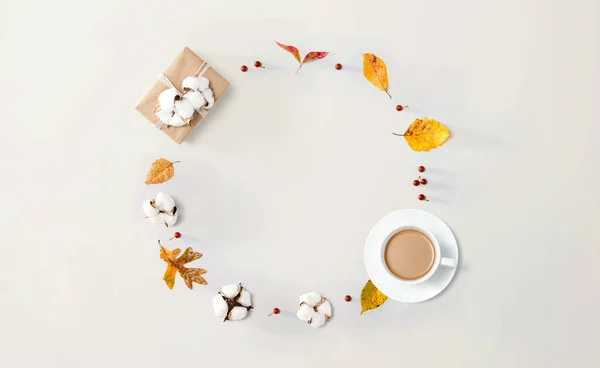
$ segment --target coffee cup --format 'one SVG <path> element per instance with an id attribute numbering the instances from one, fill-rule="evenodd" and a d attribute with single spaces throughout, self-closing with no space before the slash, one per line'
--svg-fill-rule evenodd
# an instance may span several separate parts
<path id="1" fill-rule="evenodd" d="M 412 285 L 421 283 L 429 279 L 437 270 L 440 266 L 453 267 L 457 266 L 456 260 L 450 258 L 442 257 L 439 243 L 435 236 L 426 229 L 415 226 L 404 226 L 395 229 L 385 239 L 383 244 L 381 253 L 382 261 L 388 273 L 403 283 Z"/>

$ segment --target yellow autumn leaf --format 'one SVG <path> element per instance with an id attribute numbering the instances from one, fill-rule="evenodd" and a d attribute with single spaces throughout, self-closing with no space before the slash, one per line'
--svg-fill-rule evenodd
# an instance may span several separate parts
<path id="1" fill-rule="evenodd" d="M 375 54 L 365 53 L 363 56 L 363 74 L 367 80 L 379 89 L 386 92 L 391 99 L 391 96 L 387 90 L 388 86 L 388 78 L 387 73 L 386 66 L 382 59 L 378 58 Z"/>
<path id="2" fill-rule="evenodd" d="M 173 164 L 179 161 L 171 162 L 163 158 L 160 158 L 153 162 L 147 174 L 145 182 L 147 184 L 157 184 L 165 182 L 169 180 L 174 174 L 174 169 Z"/>
<path id="3" fill-rule="evenodd" d="M 428 151 L 442 145 L 449 138 L 450 134 L 447 128 L 443 124 L 433 119 L 424 118 L 420 119 L 416 119 L 408 128 L 404 134 L 392 133 L 395 135 L 404 137 L 410 147 L 415 151 Z"/>
<path id="4" fill-rule="evenodd" d="M 375 309 L 382 305 L 386 301 L 388 297 L 378 290 L 371 280 L 368 281 L 363 288 L 361 294 L 361 315 L 366 311 Z"/>
<path id="5" fill-rule="evenodd" d="M 160 247 L 160 258 L 164 260 L 167 264 L 167 268 L 163 277 L 164 280 L 169 289 L 173 288 L 175 281 L 175 275 L 178 272 L 189 289 L 193 289 L 193 283 L 204 285 L 207 284 L 206 280 L 200 275 L 206 273 L 206 270 L 199 268 L 189 268 L 185 267 L 186 264 L 194 261 L 202 257 L 202 254 L 198 252 L 194 252 L 192 248 L 188 247 L 181 256 L 177 257 L 182 251 L 178 248 L 172 250 L 172 251 L 163 247 L 159 241 L 158 243 Z"/>

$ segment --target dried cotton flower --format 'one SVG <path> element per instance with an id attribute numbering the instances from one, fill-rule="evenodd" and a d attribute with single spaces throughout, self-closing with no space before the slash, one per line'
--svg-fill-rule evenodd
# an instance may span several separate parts
<path id="1" fill-rule="evenodd" d="M 145 201 L 142 206 L 148 220 L 153 223 L 163 224 L 168 227 L 172 226 L 176 223 L 178 216 L 178 211 L 173 198 L 163 193 L 158 193 L 155 198 Z"/>
<path id="2" fill-rule="evenodd" d="M 308 323 L 315 328 L 324 325 L 332 315 L 332 310 L 331 305 L 319 292 L 307 292 L 299 297 L 300 306 L 297 312 L 298 318 Z"/>

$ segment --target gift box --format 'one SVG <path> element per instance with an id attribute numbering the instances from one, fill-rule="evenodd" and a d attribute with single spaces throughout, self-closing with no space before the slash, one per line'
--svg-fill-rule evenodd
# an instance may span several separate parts
<path id="1" fill-rule="evenodd" d="M 229 86 L 229 82 L 220 75 L 202 59 L 187 47 L 182 50 L 168 67 L 158 76 L 157 80 L 136 105 L 136 110 L 140 112 L 152 125 L 161 130 L 178 144 L 182 143 L 196 125 L 205 118 Z M 169 125 L 168 118 L 162 117 L 159 104 L 159 95 L 170 88 L 174 95 L 175 103 L 179 101 L 187 103 L 184 98 L 186 92 L 191 90 L 182 88 L 184 80 L 189 81 L 188 77 L 205 77 L 209 82 L 209 88 L 214 98 L 213 107 L 208 102 L 201 107 L 196 106 L 191 116 L 183 119 L 182 126 L 175 126 Z M 163 112 L 170 113 L 163 108 Z"/>

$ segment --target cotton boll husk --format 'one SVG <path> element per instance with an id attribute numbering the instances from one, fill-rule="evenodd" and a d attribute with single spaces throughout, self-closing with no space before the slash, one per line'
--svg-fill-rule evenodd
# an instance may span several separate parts
<path id="1" fill-rule="evenodd" d="M 172 211 L 175 206 L 175 203 L 172 197 L 164 193 L 160 192 L 161 193 L 158 193 L 155 199 L 155 206 L 159 209 L 163 211 L 168 213 Z"/>
<path id="2" fill-rule="evenodd" d="M 198 80 L 199 82 L 198 91 L 202 92 L 209 88 L 209 80 L 205 77 L 199 77 Z"/>
<path id="3" fill-rule="evenodd" d="M 146 200 L 143 204 L 143 206 L 142 206 L 146 216 L 149 217 L 153 217 L 158 215 L 159 213 L 159 209 L 152 206 L 152 200 Z"/>
<path id="4" fill-rule="evenodd" d="M 199 109 L 206 104 L 206 101 L 201 92 L 195 91 L 193 92 L 189 92 L 184 95 L 184 99 L 190 103 L 194 109 L 198 110 Z"/>
<path id="5" fill-rule="evenodd" d="M 246 308 L 238 306 L 235 306 L 229 313 L 228 319 L 232 321 L 239 320 L 245 318 L 248 312 Z"/>
<path id="6" fill-rule="evenodd" d="M 237 301 L 239 303 L 246 307 L 252 306 L 251 305 L 251 294 L 247 291 L 244 289 L 242 289 L 240 293 L 240 295 Z"/>
<path id="7" fill-rule="evenodd" d="M 172 118 L 169 120 L 168 125 L 171 126 L 178 127 L 183 126 L 187 124 L 178 114 L 174 114 Z"/>
<path id="8" fill-rule="evenodd" d="M 165 225 L 168 227 L 174 226 L 177 221 L 178 217 L 178 212 L 176 212 L 176 213 L 172 215 L 168 214 L 164 214 L 164 217 Z"/>
<path id="9" fill-rule="evenodd" d="M 199 87 L 200 87 L 200 83 L 199 79 L 193 76 L 189 76 L 184 79 L 182 83 L 182 87 L 184 90 L 189 89 L 193 91 L 198 91 Z"/>
<path id="10" fill-rule="evenodd" d="M 176 89 L 172 88 L 161 92 L 158 98 L 158 101 L 160 105 L 161 109 L 170 110 L 174 110 L 174 106 L 175 98 L 179 93 Z"/>
<path id="11" fill-rule="evenodd" d="M 239 294 L 241 288 L 239 284 L 230 284 L 232 285 L 227 285 L 222 287 L 220 291 L 222 295 L 226 297 L 231 299 L 238 295 L 238 292 Z"/>
<path id="12" fill-rule="evenodd" d="M 317 308 L 317 312 L 323 316 L 331 317 L 332 315 L 332 308 L 330 303 L 328 302 L 330 301 L 325 301 Z"/>
<path id="13" fill-rule="evenodd" d="M 184 119 L 185 119 L 191 118 L 195 111 L 193 106 L 186 100 L 179 100 L 175 102 L 175 107 L 174 111 Z"/>
<path id="14" fill-rule="evenodd" d="M 316 292 L 309 292 L 300 296 L 299 301 L 300 304 L 305 303 L 313 307 L 321 301 L 322 297 L 320 293 Z"/>
<path id="15" fill-rule="evenodd" d="M 225 318 L 227 316 L 228 308 L 227 302 L 226 302 L 220 294 L 217 294 L 213 299 L 213 306 L 214 312 L 217 317 Z"/>
<path id="16" fill-rule="evenodd" d="M 326 320 L 324 316 L 318 313 L 315 313 L 312 318 L 310 322 L 310 325 L 315 328 L 318 327 L 323 326 L 321 325 L 325 324 Z"/>
<path id="17" fill-rule="evenodd" d="M 160 118 L 160 120 L 166 124 L 169 124 L 169 122 L 173 116 L 173 111 L 161 108 L 154 114 Z"/>
<path id="18" fill-rule="evenodd" d="M 306 304 L 302 304 L 304 305 L 301 305 L 297 312 L 297 317 L 302 320 L 305 321 L 309 321 L 316 313 L 312 307 Z"/>

